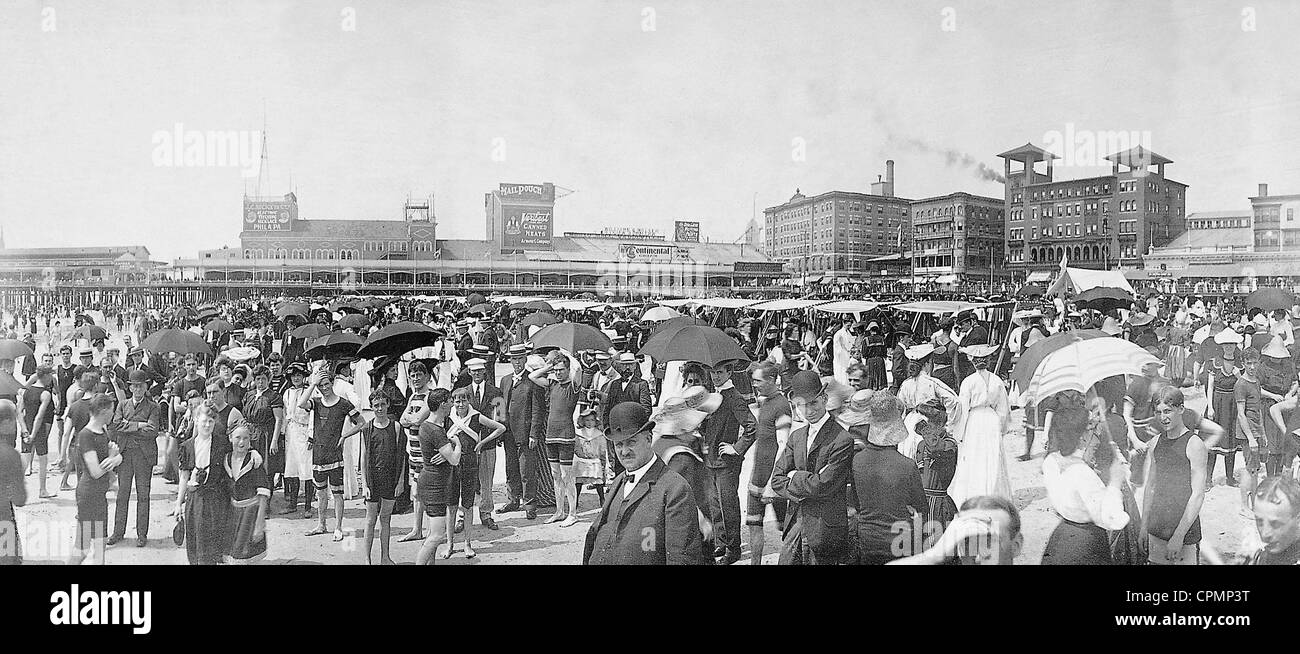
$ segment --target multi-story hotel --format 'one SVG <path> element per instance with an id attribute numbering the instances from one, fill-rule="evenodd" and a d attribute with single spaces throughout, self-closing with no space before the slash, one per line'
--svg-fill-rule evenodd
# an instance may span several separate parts
<path id="1" fill-rule="evenodd" d="M 871 183 L 871 193 L 831 191 L 807 197 L 798 190 L 786 203 L 764 209 L 764 240 L 767 254 L 776 260 L 786 263 L 797 284 L 834 280 L 841 284 L 866 282 L 870 268 L 868 261 L 880 256 L 906 251 L 910 243 L 909 199 L 894 196 L 894 161 L 887 161 L 885 179 Z"/>
<path id="2" fill-rule="evenodd" d="M 1030 281 L 1045 280 L 1064 258 L 1073 267 L 1104 269 L 1142 266 L 1142 255 L 1175 239 L 1185 230 L 1186 185 L 1165 177 L 1165 166 L 1173 161 L 1140 146 L 1104 157 L 1113 164 L 1110 175 L 1060 181 L 1053 178 L 1053 161 L 1060 157 L 1030 143 L 1000 154 L 1005 164 L 1006 253 L 1007 267 Z M 1038 161 L 1046 164 L 1043 173 L 1035 168 Z M 1013 171 L 1012 162 L 1019 162 L 1020 168 Z"/>
<path id="3" fill-rule="evenodd" d="M 1004 200 L 960 192 L 942 196 L 913 201 L 910 210 L 914 247 L 910 255 L 917 287 L 933 285 L 937 287 L 956 286 L 964 288 L 991 289 L 1010 282 L 1010 274 L 1005 266 L 1004 243 Z"/>

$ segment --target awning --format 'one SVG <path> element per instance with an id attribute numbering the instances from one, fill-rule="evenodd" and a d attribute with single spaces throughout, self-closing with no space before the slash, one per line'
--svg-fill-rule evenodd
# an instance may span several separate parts
<path id="1" fill-rule="evenodd" d="M 1125 278 L 1131 281 L 1143 281 L 1150 280 L 1151 278 L 1147 270 L 1143 269 L 1132 269 L 1124 272 Z"/>
<path id="2" fill-rule="evenodd" d="M 969 309 L 977 309 L 1000 305 L 1009 305 L 1015 303 L 978 303 L 951 301 L 922 301 L 893 305 L 893 309 L 923 313 L 940 314 L 956 313 Z"/>
<path id="3" fill-rule="evenodd" d="M 1174 272 L 1178 279 L 1195 278 L 1231 278 L 1248 277 L 1251 273 L 1245 271 L 1252 267 L 1237 263 L 1231 264 L 1195 265 Z"/>
<path id="4" fill-rule="evenodd" d="M 838 284 L 849 284 L 850 280 L 846 277 L 837 277 L 835 281 Z"/>
<path id="5" fill-rule="evenodd" d="M 807 283 L 820 283 L 824 277 L 824 275 L 813 275 L 806 278 Z"/>
<path id="6" fill-rule="evenodd" d="M 953 284 L 957 282 L 957 275 L 947 274 L 949 275 L 941 275 L 936 277 L 934 281 L 939 284 Z"/>
<path id="7" fill-rule="evenodd" d="M 814 310 L 822 312 L 848 314 L 864 313 L 880 306 L 878 302 L 847 300 L 841 300 L 815 306 Z"/>
<path id="8" fill-rule="evenodd" d="M 747 308 L 758 310 L 774 310 L 778 311 L 782 310 L 801 309 L 828 303 L 828 300 L 784 299 L 777 299 L 751 305 Z"/>
<path id="9" fill-rule="evenodd" d="M 1026 279 L 1027 283 L 1042 282 L 1048 281 L 1051 277 L 1051 271 L 1043 270 L 1031 272 Z"/>

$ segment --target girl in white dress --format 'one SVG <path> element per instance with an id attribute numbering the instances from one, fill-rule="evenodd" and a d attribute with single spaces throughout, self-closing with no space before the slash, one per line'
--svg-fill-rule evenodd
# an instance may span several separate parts
<path id="1" fill-rule="evenodd" d="M 930 375 L 933 365 L 928 356 L 936 349 L 930 342 L 909 347 L 905 351 L 905 355 L 909 361 L 908 378 L 901 382 L 897 396 L 903 402 L 907 415 L 916 412 L 917 408 L 934 399 L 938 399 L 945 406 L 948 422 L 944 427 L 951 433 L 955 432 L 963 414 L 960 408 L 960 403 L 957 393 L 941 381 Z M 898 448 L 905 456 L 914 457 L 921 440 L 918 434 L 912 434 Z"/>
<path id="2" fill-rule="evenodd" d="M 303 364 L 296 362 L 288 366 L 287 372 L 292 384 L 285 390 L 283 398 L 286 416 L 285 439 L 285 468 L 284 472 L 287 506 L 283 513 L 287 514 L 296 511 L 298 493 L 302 491 L 304 502 L 303 516 L 311 518 L 311 502 L 315 493 L 310 451 L 308 443 L 312 433 L 312 424 L 309 412 L 299 407 L 302 394 L 312 391 L 305 386 L 307 371 Z"/>
<path id="3" fill-rule="evenodd" d="M 976 371 L 962 382 L 959 397 L 963 415 L 958 432 L 954 435 L 959 444 L 959 453 L 956 472 L 947 492 L 959 507 L 969 498 L 985 495 L 995 495 L 1011 499 L 1012 493 L 1002 441 L 1009 419 L 1010 410 L 1005 384 L 998 376 L 987 370 L 990 356 L 998 349 L 998 345 L 972 345 L 961 349 L 973 362 Z"/>

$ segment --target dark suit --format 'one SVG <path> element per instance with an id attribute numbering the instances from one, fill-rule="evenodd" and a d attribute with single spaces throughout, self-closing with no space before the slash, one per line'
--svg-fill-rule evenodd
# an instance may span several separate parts
<path id="1" fill-rule="evenodd" d="M 891 351 L 891 370 L 893 377 L 890 388 L 893 393 L 897 394 L 903 381 L 908 377 L 908 360 L 905 353 L 905 349 L 903 345 L 899 344 Z"/>
<path id="2" fill-rule="evenodd" d="M 702 539 L 697 518 L 697 507 L 686 481 L 656 457 L 642 479 L 638 481 L 626 499 L 623 495 L 624 472 L 616 478 L 611 492 L 607 494 L 600 515 L 593 523 L 586 536 L 583 557 L 583 565 L 682 565 L 701 564 Z"/>
<path id="3" fill-rule="evenodd" d="M 119 485 L 116 502 L 113 535 L 120 538 L 125 535 L 129 510 L 130 493 L 133 485 L 136 493 L 136 532 L 138 538 L 147 538 L 149 526 L 151 484 L 153 467 L 157 460 L 158 452 L 156 436 L 164 430 L 164 415 L 158 403 L 146 396 L 138 404 L 131 398 L 117 405 L 113 421 L 110 427 L 110 436 L 118 443 L 123 460 L 117 470 Z M 147 423 L 149 428 L 140 428 L 139 422 Z"/>
<path id="4" fill-rule="evenodd" d="M 544 439 L 545 417 L 544 410 L 543 389 L 522 374 L 517 384 L 513 374 L 502 376 L 498 386 L 503 398 L 503 422 L 507 430 L 503 438 L 505 451 L 509 501 L 532 506 L 536 501 L 539 450 Z M 527 443 L 531 437 L 538 443 L 538 448 L 530 448 Z"/>
<path id="5" fill-rule="evenodd" d="M 776 495 L 792 501 L 784 528 L 785 540 L 781 555 L 782 563 L 836 565 L 846 554 L 847 528 L 847 484 L 850 478 L 853 453 L 853 441 L 847 431 L 833 418 L 828 417 L 808 445 L 809 426 L 805 425 L 792 432 L 774 468 L 771 484 Z"/>
<path id="6" fill-rule="evenodd" d="M 636 402 L 649 410 L 653 409 L 651 396 L 648 382 L 638 376 L 634 376 L 625 386 L 621 377 L 610 380 L 601 391 L 601 425 L 607 427 L 609 414 L 613 407 L 622 402 Z M 623 466 L 616 455 L 613 441 L 607 441 L 609 460 L 613 462 L 614 474 L 623 472 Z"/>
<path id="7" fill-rule="evenodd" d="M 741 549 L 741 509 L 739 495 L 740 474 L 745 452 L 756 440 L 756 422 L 745 401 L 733 386 L 721 390 L 722 401 L 718 409 L 705 418 L 700 428 L 703 442 L 705 466 L 710 474 L 709 512 L 713 523 L 720 532 L 715 534 L 715 542 L 726 547 L 733 555 L 739 556 Z M 738 455 L 721 455 L 718 450 L 722 444 L 732 444 Z"/>
<path id="8" fill-rule="evenodd" d="M 497 453 L 497 447 L 501 447 L 506 439 L 504 436 L 478 453 L 479 490 L 481 497 L 479 505 L 480 516 L 490 516 L 495 507 L 493 488 Z M 485 377 L 477 394 L 472 379 L 467 387 L 470 393 L 470 403 L 472 408 L 483 416 L 500 422 L 504 421 L 504 399 L 502 393 L 489 378 Z M 480 431 L 481 437 L 485 437 L 490 433 L 484 427 Z"/>

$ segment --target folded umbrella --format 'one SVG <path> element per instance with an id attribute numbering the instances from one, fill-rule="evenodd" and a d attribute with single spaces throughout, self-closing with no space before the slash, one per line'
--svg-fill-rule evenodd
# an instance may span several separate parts
<path id="1" fill-rule="evenodd" d="M 369 336 L 357 353 L 358 358 L 377 359 L 384 356 L 399 357 L 411 351 L 421 348 L 435 345 L 445 334 L 428 326 L 412 321 L 401 321 L 384 326 Z"/>
<path id="2" fill-rule="evenodd" d="M 324 335 L 309 342 L 304 352 L 305 357 L 309 360 L 329 359 L 331 360 L 356 356 L 358 351 L 364 343 L 364 339 L 354 334 L 337 332 Z"/>
<path id="3" fill-rule="evenodd" d="M 585 350 L 598 350 L 606 353 L 612 348 L 612 344 L 608 336 L 599 330 L 587 324 L 565 322 L 546 326 L 537 331 L 530 339 L 535 349 L 554 347 L 575 353 Z"/>
<path id="4" fill-rule="evenodd" d="M 707 326 L 689 325 L 677 330 L 666 330 L 652 336 L 639 351 L 638 354 L 651 356 L 658 361 L 692 361 L 711 366 L 730 361 L 749 361 L 750 359 L 735 340 L 720 329 Z"/>

